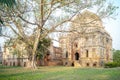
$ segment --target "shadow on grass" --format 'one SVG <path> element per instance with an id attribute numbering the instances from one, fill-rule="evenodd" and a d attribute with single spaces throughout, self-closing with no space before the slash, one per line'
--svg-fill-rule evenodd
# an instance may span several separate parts
<path id="1" fill-rule="evenodd" d="M 11 77 L 17 77 L 20 76 L 18 77 L 22 76 L 22 77 L 30 75 L 28 76 L 30 76 L 41 73 L 45 72 L 43 71 L 30 71 L 28 72 L 21 72 L 10 74 L 0 74 L 0 78 L 8 78 L 9 79 Z"/>
<path id="2" fill-rule="evenodd" d="M 15 76 L 13 77 L 17 76 L 20 76 L 28 74 L 31 74 L 31 72 L 22 72 L 22 73 L 10 74 L 4 74 L 0 75 L 0 78 L 5 78 L 12 77 Z"/>
<path id="3" fill-rule="evenodd" d="M 8 66 L 0 65 L 0 69 L 6 69 L 9 68 L 7 69 L 14 68 L 20 68 L 20 66 Z"/>
<path id="4" fill-rule="evenodd" d="M 13 80 L 11 78 L 23 77 L 30 76 L 31 77 L 33 75 L 41 73 L 45 73 L 45 71 L 42 71 L 38 69 L 39 70 L 28 69 L 18 66 L 4 66 L 0 65 L 0 80 L 2 79 L 5 80 L 3 79 L 7 80 L 9 79 Z"/>

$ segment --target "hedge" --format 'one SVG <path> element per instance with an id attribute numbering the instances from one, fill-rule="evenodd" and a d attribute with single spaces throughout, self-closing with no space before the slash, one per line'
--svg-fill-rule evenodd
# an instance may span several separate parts
<path id="1" fill-rule="evenodd" d="M 116 67 L 120 67 L 120 63 L 114 62 L 108 62 L 110 63 L 105 63 L 105 68 L 111 68 Z"/>

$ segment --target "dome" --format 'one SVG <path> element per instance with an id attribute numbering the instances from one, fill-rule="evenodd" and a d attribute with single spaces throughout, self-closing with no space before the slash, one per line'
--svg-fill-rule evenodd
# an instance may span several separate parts
<path id="1" fill-rule="evenodd" d="M 80 15 L 79 13 L 78 16 L 81 17 L 81 19 L 89 19 L 87 18 L 92 19 L 100 20 L 99 16 L 94 13 L 87 10 L 83 11 Z"/>
<path id="2" fill-rule="evenodd" d="M 103 27 L 102 24 L 102 22 L 98 15 L 97 15 L 94 13 L 87 10 L 84 11 L 80 14 L 76 15 L 72 20 L 72 27 L 75 27 L 73 28 L 78 27 L 76 28 L 84 26 L 85 27 Z"/>

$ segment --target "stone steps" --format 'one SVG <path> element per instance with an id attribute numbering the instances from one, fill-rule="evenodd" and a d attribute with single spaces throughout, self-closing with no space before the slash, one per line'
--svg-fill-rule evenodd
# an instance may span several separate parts
<path id="1" fill-rule="evenodd" d="M 79 61 L 74 61 L 74 67 L 81 67 L 81 65 L 80 65 Z"/>

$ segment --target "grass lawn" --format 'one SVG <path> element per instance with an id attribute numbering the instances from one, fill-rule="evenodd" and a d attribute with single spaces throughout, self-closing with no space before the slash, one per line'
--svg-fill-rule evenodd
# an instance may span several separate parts
<path id="1" fill-rule="evenodd" d="M 35 70 L 29 69 L 18 67 L 8 67 L 0 66 L 0 80 L 120 80 L 120 68 L 104 68 L 106 69 L 102 68 L 82 68 L 66 67 L 57 66 L 53 67 L 38 67 L 40 68 Z"/>

